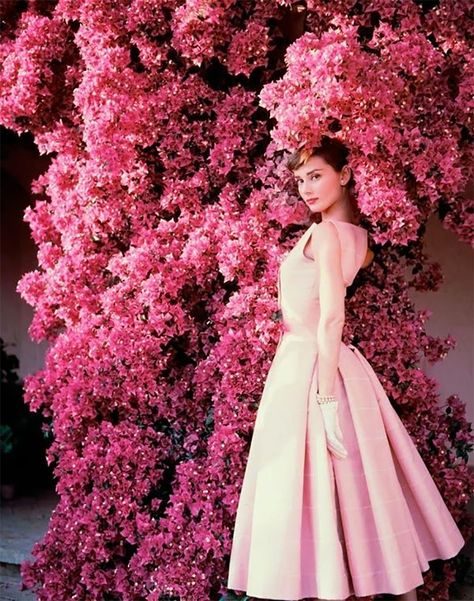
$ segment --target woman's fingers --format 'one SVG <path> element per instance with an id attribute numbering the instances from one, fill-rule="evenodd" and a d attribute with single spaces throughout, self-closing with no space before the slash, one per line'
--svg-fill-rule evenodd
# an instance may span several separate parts
<path id="1" fill-rule="evenodd" d="M 347 457 L 348 453 L 343 444 L 343 434 L 339 423 L 339 419 L 337 410 L 338 406 L 337 403 L 324 404 L 320 406 L 323 419 L 327 442 L 329 450 L 340 459 Z"/>
<path id="2" fill-rule="evenodd" d="M 334 453 L 337 457 L 342 459 L 347 457 L 348 453 L 343 444 L 342 441 L 335 438 L 332 438 L 327 441 L 330 448 L 330 451 Z"/>

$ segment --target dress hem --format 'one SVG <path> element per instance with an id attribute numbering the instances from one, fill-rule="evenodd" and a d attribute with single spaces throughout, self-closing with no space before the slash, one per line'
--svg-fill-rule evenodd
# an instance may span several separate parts
<path id="1" fill-rule="evenodd" d="M 379 590 L 368 592 L 359 593 L 351 592 L 344 597 L 338 596 L 333 597 L 327 596 L 322 596 L 318 592 L 306 594 L 298 597 L 283 597 L 280 595 L 276 597 L 266 594 L 262 597 L 251 591 L 242 588 L 227 586 L 230 590 L 242 592 L 255 598 L 267 601 L 302 601 L 311 598 L 317 598 L 323 601 L 344 601 L 352 596 L 361 597 L 372 596 L 382 594 L 401 595 L 421 586 L 425 583 L 422 575 L 430 570 L 430 566 L 424 568 L 420 568 L 421 581 L 403 590 Z M 438 560 L 447 560 L 452 559 L 457 556 L 466 543 L 462 543 L 464 544 L 455 552 L 445 557 L 436 556 L 425 560 L 427 562 Z"/>

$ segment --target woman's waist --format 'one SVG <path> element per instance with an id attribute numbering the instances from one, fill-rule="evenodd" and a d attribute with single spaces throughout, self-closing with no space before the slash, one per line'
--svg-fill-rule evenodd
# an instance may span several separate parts
<path id="1" fill-rule="evenodd" d="M 282 323 L 281 326 L 281 336 L 287 338 L 300 338 L 306 340 L 312 341 L 316 343 L 318 338 L 317 325 L 292 324 L 290 325 Z"/>
<path id="2" fill-rule="evenodd" d="M 280 338 L 280 342 L 282 339 L 294 341 L 300 341 L 310 343 L 315 346 L 317 346 L 318 340 L 318 326 L 313 324 L 309 325 L 301 324 L 292 324 L 290 325 L 282 323 Z M 344 343 L 341 339 L 341 345 L 345 346 L 353 350 L 356 348 L 352 343 Z"/>

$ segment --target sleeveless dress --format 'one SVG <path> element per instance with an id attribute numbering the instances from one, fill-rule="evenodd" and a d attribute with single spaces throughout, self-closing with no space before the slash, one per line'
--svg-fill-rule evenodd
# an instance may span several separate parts
<path id="1" fill-rule="evenodd" d="M 348 456 L 339 460 L 327 449 L 321 411 L 316 401 L 317 330 L 320 313 L 317 274 L 314 262 L 302 251 L 311 234 L 317 235 L 317 224 L 313 223 L 280 264 L 278 290 L 283 330 L 267 376 L 258 409 L 237 509 L 230 559 L 227 587 L 258 598 L 294 601 L 309 597 L 343 600 L 352 595 L 367 596 L 379 593 L 401 594 L 423 584 L 422 572 L 429 570 L 429 560 L 451 558 L 457 554 L 465 542 L 439 491 L 409 434 L 389 400 L 371 365 L 354 345 L 341 344 L 335 388 L 340 423 Z M 350 223 L 331 219 L 336 227 L 341 245 L 343 274 L 346 287 L 352 283 L 366 256 L 368 233 L 364 228 Z"/>

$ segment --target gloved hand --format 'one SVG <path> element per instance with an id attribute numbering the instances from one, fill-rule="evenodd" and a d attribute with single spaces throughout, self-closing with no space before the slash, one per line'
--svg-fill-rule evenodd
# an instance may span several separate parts
<path id="1" fill-rule="evenodd" d="M 328 449 L 338 458 L 342 459 L 347 457 L 348 453 L 343 444 L 343 436 L 338 417 L 338 401 L 333 402 L 319 404 L 322 413 Z"/>

